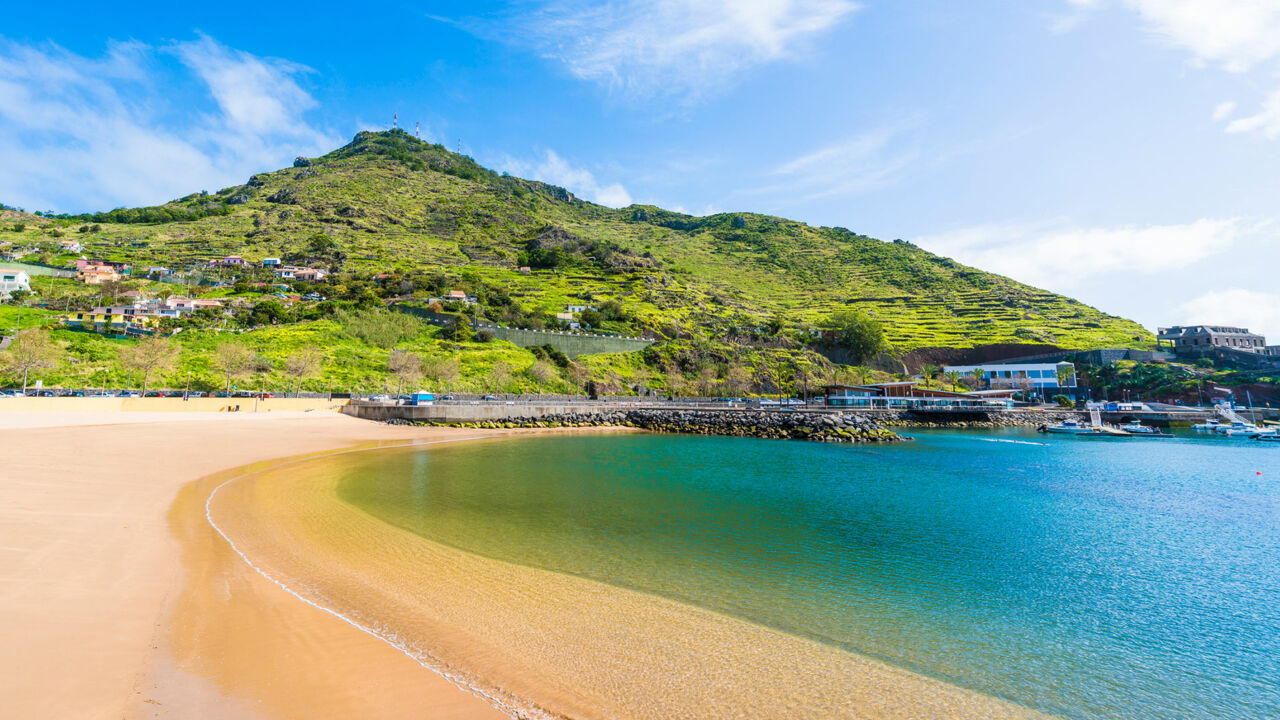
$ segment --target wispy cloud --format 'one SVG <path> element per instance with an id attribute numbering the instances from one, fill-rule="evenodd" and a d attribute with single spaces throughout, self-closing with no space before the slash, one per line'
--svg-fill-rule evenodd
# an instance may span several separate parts
<path id="1" fill-rule="evenodd" d="M 917 238 L 916 244 L 928 250 L 986 270 L 997 272 L 1036 286 L 1065 291 L 1107 275 L 1118 276 L 1149 275 L 1183 269 L 1214 255 L 1228 251 L 1243 238 L 1256 235 L 1268 224 L 1250 223 L 1237 219 L 1206 219 L 1185 224 L 1107 227 L 1079 227 L 1060 222 L 988 224 Z"/>
<path id="2" fill-rule="evenodd" d="M 506 156 L 499 164 L 500 169 L 517 176 L 537 180 L 566 188 L 578 196 L 599 204 L 611 207 L 624 207 L 632 204 L 632 197 L 621 183 L 601 184 L 590 170 L 573 165 L 552 150 L 546 149 L 541 158 L 531 161 Z"/>
<path id="3" fill-rule="evenodd" d="M 314 154 L 334 146 L 338 139 L 306 122 L 304 115 L 317 103 L 296 81 L 308 69 L 286 61 L 260 57 L 229 48 L 205 36 L 161 48 L 135 43 L 113 43 L 101 58 L 84 57 L 53 45 L 0 44 L 0 158 L 0 199 L 33 209 L 82 210 L 162 202 L 198 189 L 214 189 L 243 181 L 250 173 L 281 166 L 298 154 Z M 207 99 L 208 111 L 194 118 L 169 99 L 179 93 L 174 83 Z M 178 59 L 177 68 L 165 67 L 170 57 Z"/>
<path id="4" fill-rule="evenodd" d="M 645 97 L 665 95 L 692 101 L 728 86 L 745 70 L 800 54 L 811 40 L 841 23 L 861 7 L 851 0 L 616 0 L 604 3 L 581 0 L 550 0 L 515 18 L 504 31 L 504 37 L 529 46 L 544 56 L 560 60 L 573 75 L 630 95 Z"/>
<path id="5" fill-rule="evenodd" d="M 1280 3 L 1275 0 L 1115 0 L 1138 14 L 1148 32 L 1164 43 L 1188 51 L 1192 64 L 1202 67 L 1215 67 L 1223 71 L 1238 74 L 1258 72 L 1272 76 L 1280 72 Z M 1265 96 L 1257 113 L 1230 121 L 1225 128 L 1230 133 L 1255 133 L 1270 139 L 1280 138 L 1280 89 Z M 1074 18 L 1102 6 L 1107 0 L 1067 0 Z M 1235 111 L 1236 103 L 1221 103 L 1214 114 L 1215 121 L 1224 121 Z M 1264 82 L 1275 82 L 1275 77 L 1268 77 Z"/>
<path id="6" fill-rule="evenodd" d="M 1275 344 L 1280 338 L 1280 294 L 1238 289 L 1226 289 L 1206 293 L 1180 305 L 1175 309 L 1174 322 L 1182 324 L 1205 323 L 1220 323 L 1244 326 L 1255 332 L 1266 335 L 1270 343 Z"/>
<path id="7" fill-rule="evenodd" d="M 806 152 L 775 167 L 764 185 L 743 193 L 749 195 L 773 195 L 790 202 L 802 202 L 864 193 L 893 184 L 920 156 L 920 152 L 904 141 L 900 128 L 885 127 L 859 134 Z"/>

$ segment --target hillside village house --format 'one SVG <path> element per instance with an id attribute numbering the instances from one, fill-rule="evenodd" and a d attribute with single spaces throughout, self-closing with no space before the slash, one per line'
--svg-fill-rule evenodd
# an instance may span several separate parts
<path id="1" fill-rule="evenodd" d="M 60 248 L 63 252 L 78 253 L 83 252 L 83 246 L 78 240 L 63 240 L 58 243 Z"/>
<path id="2" fill-rule="evenodd" d="M 995 389 L 1022 389 L 1047 390 L 1077 387 L 1077 378 L 1074 364 L 1069 362 L 1051 363 L 991 364 L 963 366 L 945 366 L 943 372 L 958 372 L 964 376 L 975 377 L 975 373 L 979 370 L 985 371 L 984 388 Z M 1065 382 L 1059 382 L 1059 369 L 1065 376 Z"/>
<path id="3" fill-rule="evenodd" d="M 0 268 L 0 298 L 8 298 L 12 292 L 19 290 L 30 292 L 30 276 L 25 271 L 18 269 L 8 269 Z"/>
<path id="4" fill-rule="evenodd" d="M 1265 337 L 1252 333 L 1246 328 L 1222 326 L 1195 325 L 1197 326 L 1177 326 L 1158 329 L 1157 346 L 1171 348 L 1175 354 L 1182 355 L 1202 354 L 1215 348 L 1223 348 L 1258 354 L 1267 354 Z"/>
<path id="5" fill-rule="evenodd" d="M 267 267 L 277 267 L 281 265 L 281 259 L 277 257 L 270 257 L 264 258 L 261 262 L 262 266 Z"/>
<path id="6" fill-rule="evenodd" d="M 288 266 L 284 266 L 277 269 L 273 272 L 274 276 L 284 279 L 292 279 L 309 282 L 315 282 L 320 280 L 327 276 L 327 271 L 316 268 Z"/>
<path id="7" fill-rule="evenodd" d="M 77 279 L 89 285 L 99 285 L 108 281 L 119 281 L 120 275 L 115 268 L 103 265 L 87 265 L 77 269 Z"/>
<path id="8" fill-rule="evenodd" d="M 248 261 L 241 257 L 236 255 L 230 255 L 223 258 L 211 260 L 208 263 L 210 267 L 245 267 L 249 265 Z"/>

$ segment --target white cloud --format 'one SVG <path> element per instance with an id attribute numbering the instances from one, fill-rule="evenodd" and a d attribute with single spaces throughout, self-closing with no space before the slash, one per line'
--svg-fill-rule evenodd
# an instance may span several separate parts
<path id="1" fill-rule="evenodd" d="M 631 205 L 632 199 L 626 188 L 619 183 L 603 185 L 598 182 L 592 173 L 584 168 L 574 166 L 553 151 L 548 149 L 540 160 L 531 162 L 519 160 L 509 157 L 504 158 L 500 164 L 501 169 L 514 175 L 544 182 L 566 188 L 578 196 L 599 204 L 616 208 Z"/>
<path id="2" fill-rule="evenodd" d="M 1280 4 L 1274 0 L 1123 0 L 1141 16 L 1150 30 L 1171 44 L 1182 47 L 1192 52 L 1198 62 L 1217 65 L 1231 72 L 1245 72 L 1258 64 L 1280 56 Z"/>
<path id="3" fill-rule="evenodd" d="M 783 163 L 773 170 L 772 175 L 781 180 L 750 192 L 754 194 L 781 195 L 792 201 L 804 201 L 863 193 L 889 185 L 920 156 L 917 150 L 911 149 L 895 149 L 899 133 L 895 128 L 881 128 L 816 149 Z"/>
<path id="4" fill-rule="evenodd" d="M 1250 226 L 1237 219 L 1202 219 L 1188 224 L 1153 226 L 1126 226 L 1106 228 L 1080 228 L 1058 222 L 1027 224 L 1014 223 L 985 225 L 917 238 L 914 242 L 922 248 L 992 272 L 996 272 L 1039 287 L 1063 291 L 1109 276 L 1118 279 L 1135 276 L 1148 276 L 1182 269 L 1229 249 L 1244 236 L 1255 234 L 1261 226 Z"/>
<path id="5" fill-rule="evenodd" d="M 606 4 L 584 0 L 549 0 L 536 11 L 517 19 L 514 31 L 520 42 L 528 43 L 544 55 L 562 61 L 575 76 L 640 96 L 671 95 L 694 99 L 728 83 L 741 72 L 766 63 L 795 56 L 812 38 L 836 26 L 861 7 L 851 0 L 615 0 Z"/>
<path id="6" fill-rule="evenodd" d="M 1222 324 L 1245 327 L 1256 333 L 1267 335 L 1270 344 L 1280 344 L 1280 294 L 1238 289 L 1226 289 L 1207 293 L 1177 306 L 1175 313 L 1175 322 L 1179 324 Z"/>
<path id="7" fill-rule="evenodd" d="M 103 58 L 87 58 L 53 45 L 40 47 L 12 43 L 0 44 L 0 158 L 0 200 L 29 208 L 73 211 L 158 203 L 201 189 L 214 189 L 242 182 L 250 173 L 286 165 L 295 155 L 320 153 L 339 142 L 306 122 L 303 116 L 316 102 L 294 79 L 307 69 L 284 61 L 261 58 L 220 45 L 206 36 L 196 40 L 158 49 L 138 43 L 112 43 Z M 212 100 L 211 111 L 192 120 L 189 109 L 172 99 L 192 88 Z M 171 55 L 181 60 L 176 74 L 167 74 L 163 62 Z"/>
<path id="8" fill-rule="evenodd" d="M 1258 133 L 1269 139 L 1275 139 L 1280 137 L 1280 89 L 1269 94 L 1256 114 L 1231 121 L 1227 126 L 1226 130 L 1230 133 Z"/>
<path id="9" fill-rule="evenodd" d="M 1194 64 L 1239 74 L 1253 72 L 1273 74 L 1280 69 L 1280 0 L 1120 0 L 1121 4 L 1137 13 L 1149 32 L 1168 44 L 1188 51 Z M 1225 130 L 1232 133 L 1257 133 L 1269 139 L 1280 138 L 1280 89 L 1267 96 L 1257 114 L 1231 121 Z M 1095 9 L 1103 0 L 1067 0 L 1077 14 Z M 1215 109 L 1214 120 L 1219 122 L 1227 119 L 1236 109 L 1235 103 L 1222 103 Z M 1264 82 L 1275 82 L 1273 77 Z"/>

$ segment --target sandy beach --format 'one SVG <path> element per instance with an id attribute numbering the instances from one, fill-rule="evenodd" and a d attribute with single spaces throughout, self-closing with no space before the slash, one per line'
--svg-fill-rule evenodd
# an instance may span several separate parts
<path id="1" fill-rule="evenodd" d="M 32 429 L 8 415 L 0 446 L 6 460 L 0 484 L 1 618 L 0 691 L 13 718 L 304 718 L 687 717 L 1012 718 L 1041 717 L 1025 709 L 806 640 L 685 605 L 575 577 L 490 560 L 439 545 L 383 523 L 338 501 L 332 490 L 343 449 L 464 440 L 504 432 L 390 427 L 327 412 L 133 417 L 127 424 L 60 425 L 51 417 Z"/>
<path id="2" fill-rule="evenodd" d="M 244 621 L 202 634 L 198 654 L 219 658 L 254 675 L 249 685 L 239 687 L 240 676 L 194 673 L 175 659 L 170 641 L 173 606 L 189 578 L 168 516 L 181 487 L 225 469 L 282 456 L 324 451 L 370 441 L 447 436 L 451 431 L 383 427 L 332 413 L 136 413 L 0 415 L 0 579 L 0 691 L 8 718 L 267 717 L 399 717 L 502 718 L 484 701 L 426 670 L 383 642 L 301 602 L 240 564 L 223 565 L 210 602 L 227 610 L 217 617 Z"/>

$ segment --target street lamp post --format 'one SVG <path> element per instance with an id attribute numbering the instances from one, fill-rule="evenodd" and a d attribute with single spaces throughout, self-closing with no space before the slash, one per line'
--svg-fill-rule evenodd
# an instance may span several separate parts
<path id="1" fill-rule="evenodd" d="M 333 383 L 334 377 L 329 375 L 328 394 L 328 399 L 331 403 L 332 399 L 333 387 Z"/>
<path id="2" fill-rule="evenodd" d="M 191 382 L 192 371 L 188 371 L 187 374 L 186 388 L 184 392 L 184 401 L 189 401 L 190 386 Z"/>

